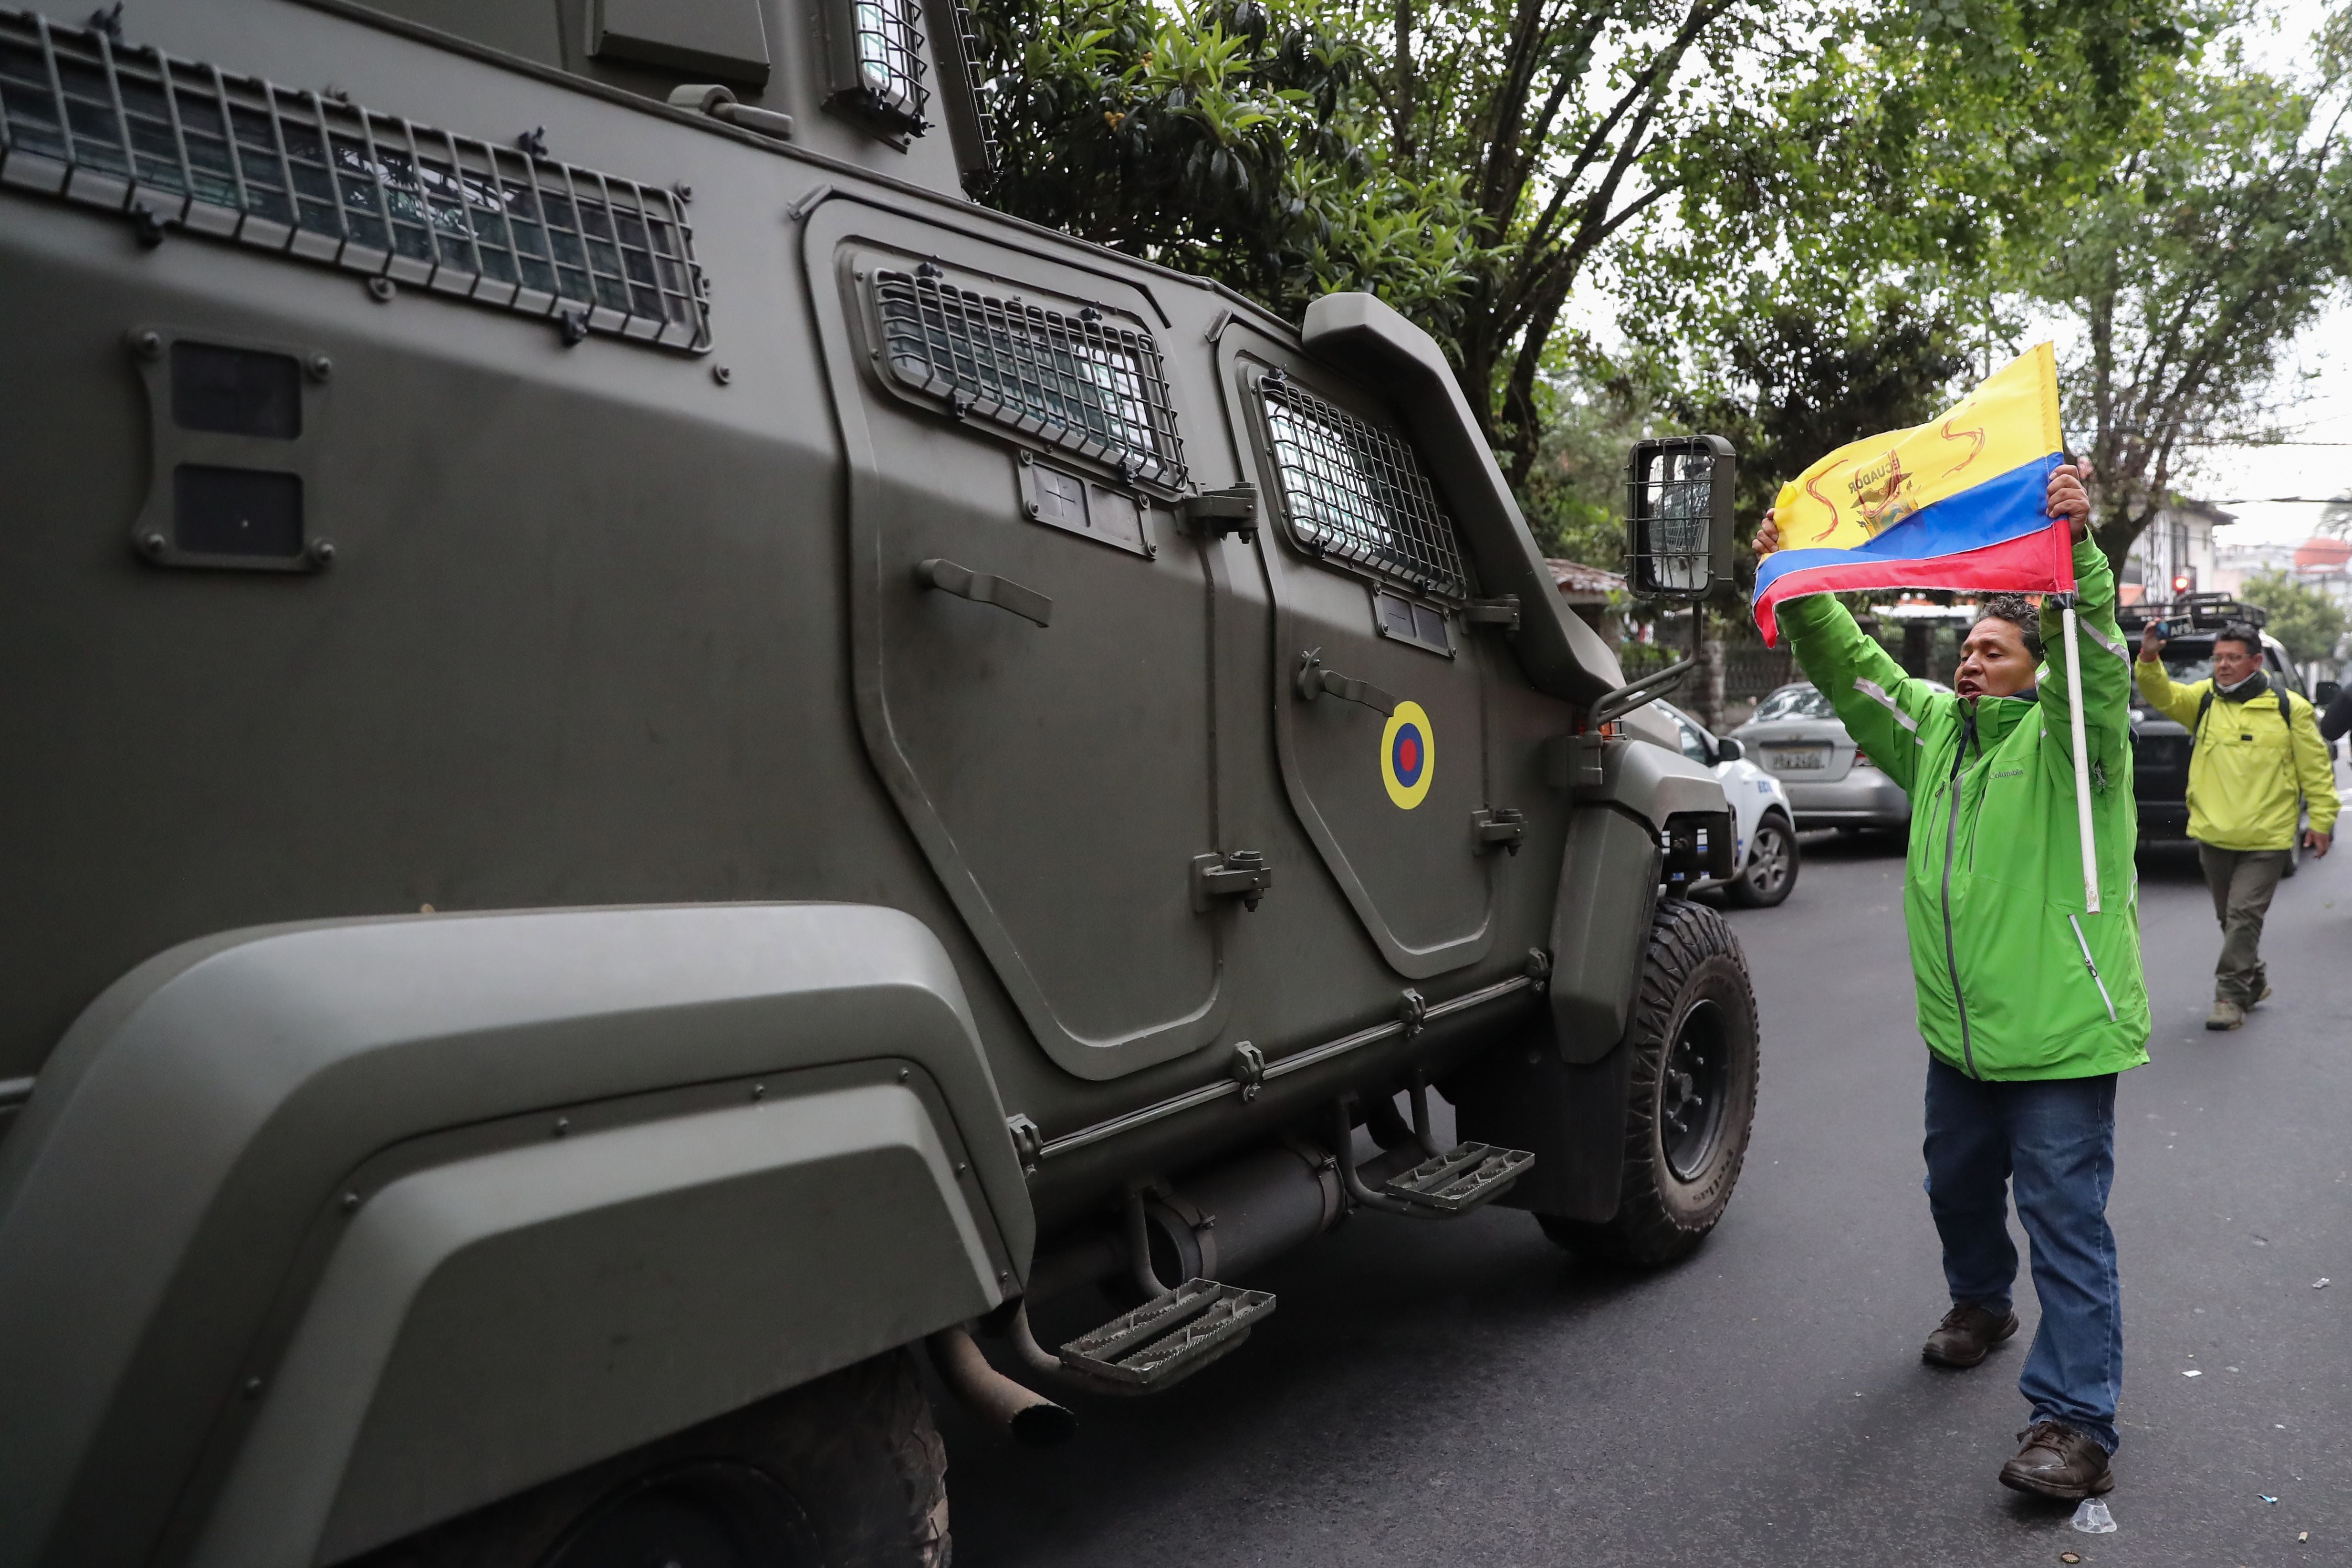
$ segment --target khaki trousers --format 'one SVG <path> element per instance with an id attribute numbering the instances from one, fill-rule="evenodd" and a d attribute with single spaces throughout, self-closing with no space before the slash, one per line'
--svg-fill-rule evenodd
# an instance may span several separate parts
<path id="1" fill-rule="evenodd" d="M 2258 949 L 2266 912 L 2290 860 L 2290 850 L 2230 850 L 2199 843 L 2200 861 L 2224 937 L 2216 970 L 2215 995 L 2250 1009 L 2266 989 L 2266 974 Z"/>

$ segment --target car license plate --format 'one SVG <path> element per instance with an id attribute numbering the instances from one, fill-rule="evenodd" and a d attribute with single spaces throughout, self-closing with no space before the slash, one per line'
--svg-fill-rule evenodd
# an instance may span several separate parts
<path id="1" fill-rule="evenodd" d="M 1823 748 L 1806 748 L 1796 750 L 1782 750 L 1771 752 L 1769 756 L 1775 772 L 1806 771 L 1822 771 L 1825 769 L 1827 753 Z"/>

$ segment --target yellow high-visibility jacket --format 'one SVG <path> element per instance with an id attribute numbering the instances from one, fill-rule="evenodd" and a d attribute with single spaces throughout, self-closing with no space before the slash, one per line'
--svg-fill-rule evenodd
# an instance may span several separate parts
<path id="1" fill-rule="evenodd" d="M 2283 714 L 2275 684 L 2250 700 L 2238 703 L 2217 690 L 2200 723 L 2198 711 L 2213 681 L 2174 684 L 2161 662 L 2142 659 L 2135 666 L 2139 689 L 2150 706 L 2193 732 L 2188 794 L 2190 837 L 2219 848 L 2240 850 L 2288 849 L 2295 840 L 2299 802 L 2307 801 L 2310 827 L 2331 833 L 2339 810 L 2328 748 L 2319 734 L 2312 704 L 2299 698 L 2292 701 L 2292 726 Z"/>

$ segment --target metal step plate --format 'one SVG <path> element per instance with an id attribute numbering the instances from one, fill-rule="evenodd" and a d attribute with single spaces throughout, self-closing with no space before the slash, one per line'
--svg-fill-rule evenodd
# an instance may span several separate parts
<path id="1" fill-rule="evenodd" d="M 1255 1321 L 1273 1310 L 1276 1298 L 1270 1294 L 1196 1279 L 1060 1347 L 1062 1363 L 1081 1373 L 1127 1386 L 1132 1392 L 1153 1392 L 1170 1386 L 1241 1344 Z"/>
<path id="2" fill-rule="evenodd" d="M 1502 1194 L 1534 1162 L 1535 1156 L 1528 1152 L 1472 1142 L 1460 1144 L 1444 1155 L 1427 1161 L 1389 1179 L 1381 1189 L 1385 1194 L 1444 1215 L 1468 1212 Z"/>

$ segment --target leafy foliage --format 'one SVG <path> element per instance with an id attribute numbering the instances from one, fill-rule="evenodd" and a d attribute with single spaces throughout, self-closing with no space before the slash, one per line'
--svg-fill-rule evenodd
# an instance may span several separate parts
<path id="1" fill-rule="evenodd" d="M 2284 646 L 2294 661 L 2305 663 L 2331 658 L 2337 641 L 2346 628 L 2345 611 L 2322 589 L 2298 582 L 2289 573 L 2271 571 L 2249 575 L 2237 596 L 2244 602 L 2259 605 L 2269 613 L 2265 629 Z"/>
<path id="2" fill-rule="evenodd" d="M 1360 42 L 1314 8 L 1239 0 L 1205 0 L 1196 10 L 1147 0 L 982 0 L 974 10 L 993 82 L 1001 167 L 975 195 L 992 205 L 1115 248 L 1218 279 L 1295 319 L 1317 294 L 1339 289 L 1367 289 L 1442 333 L 1458 316 L 1484 259 L 1458 173 L 1401 170 L 1378 154 L 1370 58 Z"/>
<path id="3" fill-rule="evenodd" d="M 2352 268 L 2352 180 L 2343 134 L 2352 15 L 2338 7 L 2300 86 L 2251 71 L 2225 43 L 2256 0 L 977 0 L 1005 161 L 981 198 L 1116 248 L 1215 278 L 1294 319 L 1321 291 L 1369 288 L 1438 337 L 1548 550 L 1613 564 L 1623 443 L 1647 431 L 1719 429 L 1741 447 L 1740 519 L 1749 526 L 1779 483 L 1839 443 L 1929 416 L 1960 379 L 2060 329 L 2070 424 L 2100 463 L 2100 541 L 2117 559 L 2181 476 L 2185 450 L 2256 426 L 2281 352 Z"/>
<path id="4" fill-rule="evenodd" d="M 2087 430 L 2101 477 L 2096 533 L 2110 558 L 2119 561 L 2171 493 L 2193 444 L 2262 438 L 2265 395 L 2292 341 L 2319 316 L 2332 290 L 2352 278 L 2352 12 L 2339 13 L 2322 47 L 2320 81 L 2303 89 L 2225 60 L 2218 68 L 2179 72 L 2151 103 L 2146 137 L 2071 218 L 2069 234 L 2028 288 L 2081 321 L 2084 343 L 2068 364 L 2069 423 Z"/>

